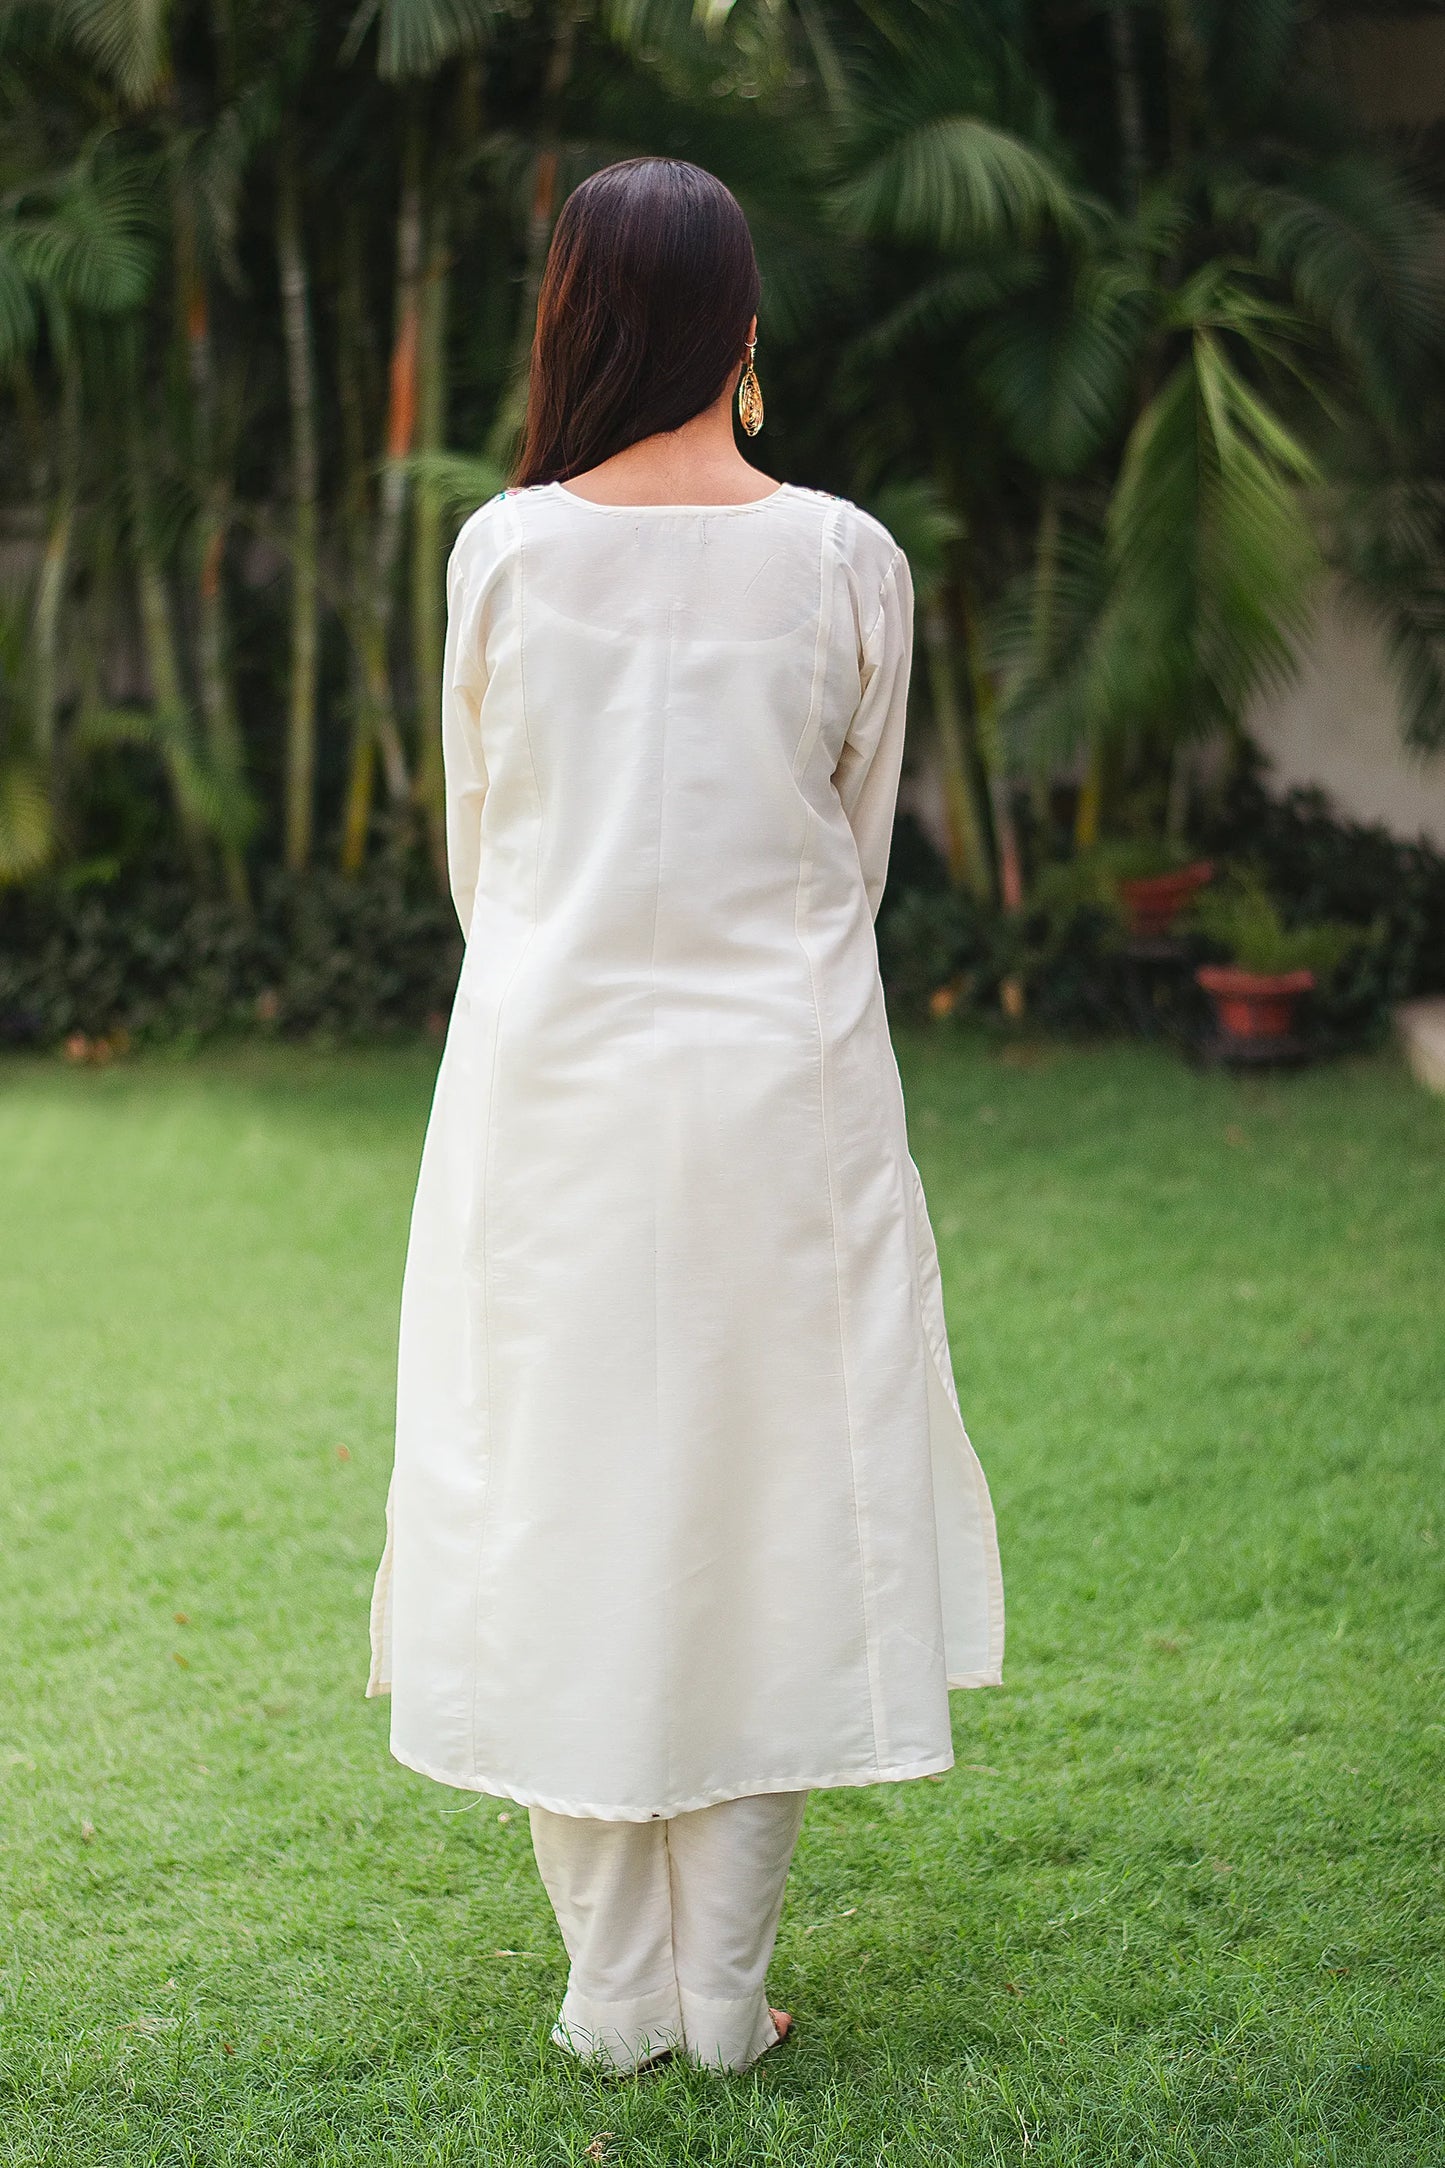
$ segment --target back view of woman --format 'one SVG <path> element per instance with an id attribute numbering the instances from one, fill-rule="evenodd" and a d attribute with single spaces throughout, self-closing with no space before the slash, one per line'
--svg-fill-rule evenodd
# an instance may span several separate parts
<path id="1" fill-rule="evenodd" d="M 996 1683 L 1002 1657 L 1002 1592 L 988 1491 L 958 1416 L 932 1235 L 908 1144 L 873 943 L 901 759 L 911 640 L 909 568 L 886 530 L 850 503 L 762 476 L 734 448 L 732 397 L 756 420 L 756 263 L 741 211 L 719 181 L 674 160 L 637 160 L 597 173 L 565 205 L 544 279 L 518 483 L 468 521 L 451 556 L 444 715 L 451 879 L 467 947 L 420 1171 L 403 1294 L 396 1461 L 373 1617 L 373 1691 L 393 1693 L 392 1752 L 414 1770 L 529 1806 L 537 1858 L 573 1964 L 558 2042 L 625 2069 L 670 2050 L 743 2069 L 787 2030 L 763 1980 L 808 1789 L 919 1778 L 952 1764 L 947 1687 Z"/>

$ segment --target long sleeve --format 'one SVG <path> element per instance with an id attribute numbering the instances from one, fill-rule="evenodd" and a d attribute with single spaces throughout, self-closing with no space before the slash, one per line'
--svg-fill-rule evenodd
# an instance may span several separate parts
<path id="1" fill-rule="evenodd" d="M 904 743 L 907 695 L 912 655 L 913 589 L 907 561 L 901 550 L 895 552 L 884 579 L 876 619 L 862 642 L 861 695 L 832 778 L 856 841 L 871 912 L 876 919 L 885 884 Z"/>
<path id="2" fill-rule="evenodd" d="M 488 780 L 480 742 L 480 706 L 486 683 L 481 617 L 484 583 L 468 571 L 459 542 L 448 569 L 448 613 L 444 655 L 441 723 L 445 780 L 447 856 L 451 892 L 464 937 L 469 933 L 480 860 L 480 827 Z"/>

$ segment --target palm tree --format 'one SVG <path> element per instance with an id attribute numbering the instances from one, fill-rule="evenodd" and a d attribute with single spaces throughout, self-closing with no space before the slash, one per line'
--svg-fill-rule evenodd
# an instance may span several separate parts
<path id="1" fill-rule="evenodd" d="M 1322 470 L 1343 412 L 1370 414 L 1379 428 L 1401 427 L 1442 322 L 1429 271 L 1430 222 L 1401 177 L 1293 85 L 1300 69 L 1298 9 L 1278 0 L 1259 39 L 1259 10 L 1230 4 L 1198 22 L 1182 0 L 1167 13 L 1163 142 L 1145 139 L 1133 49 L 1119 110 L 1125 140 L 1104 194 L 1082 180 L 1098 149 L 1078 135 L 1066 142 L 1036 65 L 962 15 L 919 36 L 854 49 L 862 122 L 845 134 L 851 170 L 836 195 L 843 215 L 908 267 L 857 349 L 861 362 L 903 368 L 921 433 L 943 465 L 981 479 L 959 429 L 1000 439 L 1027 485 L 986 520 L 978 500 L 957 507 L 973 536 L 1018 533 L 1021 499 L 1033 505 L 1027 561 L 1002 585 L 979 565 L 974 582 L 992 595 L 1006 739 L 1035 767 L 1092 748 L 1080 819 L 1081 841 L 1096 831 L 1105 754 L 1122 739 L 1151 740 L 1172 756 L 1171 823 L 1183 815 L 1181 746 L 1236 719 L 1259 681 L 1289 668 L 1322 563 L 1312 522 Z M 944 386 L 953 419 L 915 400 L 919 380 Z M 1008 468 L 981 476 L 983 490 L 1009 485 Z M 1007 822 L 1010 791 L 994 792 L 995 819 Z"/>
<path id="2" fill-rule="evenodd" d="M 0 859 L 14 877 L 49 854 L 60 753 L 58 734 L 62 640 L 68 602 L 84 457 L 84 383 L 89 329 L 95 322 L 137 306 L 148 288 L 152 264 L 143 229 L 143 194 L 134 170 L 109 156 L 102 142 L 60 172 L 36 178 L 12 193 L 0 222 L 0 365 L 20 370 L 43 335 L 58 382 L 48 524 L 36 582 L 26 676 L 30 687 L 30 749 L 10 748 L 0 789 L 7 839 L 0 843 Z"/>

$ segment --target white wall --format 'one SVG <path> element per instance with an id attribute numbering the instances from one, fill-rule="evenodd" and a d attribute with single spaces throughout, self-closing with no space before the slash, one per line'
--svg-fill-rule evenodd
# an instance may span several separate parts
<path id="1" fill-rule="evenodd" d="M 1397 700 L 1379 633 L 1357 611 L 1333 596 L 1322 610 L 1306 651 L 1301 674 L 1290 686 L 1258 700 L 1248 719 L 1248 729 L 1271 765 L 1267 781 L 1273 790 L 1308 784 L 1323 789 L 1345 817 L 1384 825 L 1408 840 L 1423 835 L 1445 847 L 1445 753 L 1426 758 L 1405 748 L 1400 737 Z"/>

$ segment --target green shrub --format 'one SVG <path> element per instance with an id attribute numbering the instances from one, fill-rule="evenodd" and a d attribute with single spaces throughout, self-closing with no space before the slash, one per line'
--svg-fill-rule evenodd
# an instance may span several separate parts
<path id="1" fill-rule="evenodd" d="M 1342 922 L 1374 936 L 1348 952 L 1312 998 L 1314 1018 L 1344 1040 L 1365 1044 L 1386 1034 L 1393 1005 L 1409 997 L 1445 991 L 1445 854 L 1425 841 L 1404 842 L 1381 827 L 1340 820 L 1321 792 L 1297 789 L 1279 798 L 1268 795 L 1257 775 L 1245 773 L 1201 825 L 1197 839 L 1206 854 L 1246 861 L 1258 868 L 1288 925 Z"/>
<path id="2" fill-rule="evenodd" d="M 1308 971 L 1322 984 L 1328 984 L 1354 950 L 1384 940 L 1382 926 L 1363 929 L 1336 920 L 1286 926 L 1257 868 L 1239 868 L 1225 875 L 1199 897 L 1190 916 L 1195 929 L 1225 951 L 1230 962 L 1247 971 L 1264 975 Z"/>
<path id="3" fill-rule="evenodd" d="M 906 881 L 891 880 L 879 922 L 880 960 L 891 1006 L 897 1014 L 924 1015 L 935 989 L 948 987 L 955 1009 L 997 1017 L 1003 980 L 1019 980 L 1033 1022 L 1065 1030 L 1192 1030 L 1204 1014 L 1192 988 L 1190 966 L 1224 950 L 1261 959 L 1252 969 L 1312 968 L 1320 981 L 1310 1003 L 1316 1025 L 1337 1044 L 1368 1044 L 1384 1035 L 1394 1003 L 1413 994 L 1445 990 L 1445 856 L 1424 842 L 1405 843 L 1383 830 L 1338 820 L 1315 792 L 1270 799 L 1254 777 L 1245 776 L 1187 842 L 1168 854 L 1176 866 L 1204 857 L 1248 862 L 1264 895 L 1251 922 L 1213 940 L 1204 930 L 1217 898 L 1235 891 L 1226 873 L 1201 899 L 1205 916 L 1180 923 L 1180 969 L 1143 975 L 1131 957 L 1117 897 L 1118 880 L 1170 868 L 1151 847 L 1112 843 L 1036 869 L 1025 910 L 1015 918 L 948 889 L 945 870 L 911 822 L 907 832 Z"/>
<path id="4" fill-rule="evenodd" d="M 181 872 L 39 887 L 0 899 L 0 1035 L 12 1043 L 54 1044 L 74 1034 L 142 1040 L 202 1039 L 240 1029 L 360 1040 L 419 1030 L 447 1015 L 462 950 L 454 915 L 421 869 L 383 858 L 355 882 L 319 869 L 300 879 L 274 871 L 263 878 L 252 913 L 198 893 Z"/>

